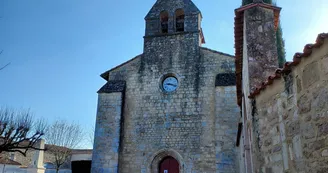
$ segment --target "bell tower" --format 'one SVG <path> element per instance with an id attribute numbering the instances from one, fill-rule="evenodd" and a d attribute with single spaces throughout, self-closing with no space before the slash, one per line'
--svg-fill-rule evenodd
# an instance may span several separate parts
<path id="1" fill-rule="evenodd" d="M 179 71 L 176 67 L 180 65 L 180 69 L 188 69 L 192 73 L 198 71 L 197 62 L 199 62 L 200 52 L 200 47 L 205 41 L 201 27 L 202 16 L 200 11 L 191 0 L 157 0 L 156 2 L 145 17 L 146 26 L 144 40 L 144 48 L 143 55 L 141 59 L 142 64 L 138 72 L 144 75 L 151 74 L 152 69 L 160 74 Z"/>
<path id="2" fill-rule="evenodd" d="M 146 24 L 145 39 L 156 37 L 161 37 L 187 34 L 194 33 L 198 33 L 198 45 L 205 43 L 204 37 L 202 32 L 201 25 L 202 16 L 200 11 L 191 0 L 158 0 L 156 2 L 148 13 L 145 18 Z"/>

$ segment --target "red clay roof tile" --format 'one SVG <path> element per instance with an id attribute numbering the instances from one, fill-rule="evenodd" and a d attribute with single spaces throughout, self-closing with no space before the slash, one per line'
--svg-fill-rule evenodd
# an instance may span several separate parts
<path id="1" fill-rule="evenodd" d="M 256 97 L 255 96 L 259 95 L 262 90 L 263 90 L 269 85 L 273 84 L 274 80 L 277 79 L 282 78 L 280 77 L 284 74 L 286 74 L 286 75 L 290 73 L 292 69 L 292 67 L 296 66 L 301 62 L 302 58 L 304 58 L 308 57 L 312 54 L 313 50 L 313 48 L 320 48 L 324 43 L 325 39 L 327 39 L 328 37 L 328 33 L 322 33 L 318 35 L 318 36 L 315 44 L 309 44 L 305 45 L 304 50 L 303 48 L 303 53 L 295 53 L 294 57 L 292 62 L 286 62 L 284 66 L 284 68 L 276 70 L 275 74 L 272 75 L 268 77 L 267 81 L 263 82 L 261 86 L 256 87 L 255 91 L 254 91 L 247 97 L 252 99 Z"/>

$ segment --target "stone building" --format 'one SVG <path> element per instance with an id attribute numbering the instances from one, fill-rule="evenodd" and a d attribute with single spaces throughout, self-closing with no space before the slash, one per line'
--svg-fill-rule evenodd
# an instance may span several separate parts
<path id="1" fill-rule="evenodd" d="M 41 150 L 37 150 L 31 149 L 27 151 L 26 156 L 24 156 L 20 153 L 16 152 L 2 152 L 0 155 L 0 173 L 56 173 L 56 167 L 55 165 L 56 161 L 55 157 L 53 153 L 49 151 L 49 148 L 59 147 L 60 148 L 64 148 L 62 147 L 44 144 L 44 140 L 40 140 L 40 141 L 36 143 L 34 147 L 39 148 L 45 148 L 45 151 Z M 60 166 L 59 173 L 89 173 L 91 168 L 92 150 L 88 149 L 71 149 L 70 156 L 63 165 Z"/>
<path id="2" fill-rule="evenodd" d="M 191 0 L 157 0 L 145 18 L 146 24 L 143 53 L 128 61 L 100 75 L 108 82 L 99 91 L 98 106 L 92 166 L 92 173 L 112 172 L 129 173 L 135 172 L 144 173 L 163 172 L 172 173 L 176 172 L 189 173 L 238 172 L 239 167 L 238 160 L 238 151 L 235 145 L 236 134 L 240 115 L 236 100 L 235 73 L 234 56 L 200 46 L 206 41 L 201 28 L 202 14 Z"/>
<path id="3" fill-rule="evenodd" d="M 319 34 L 315 44 L 309 44 L 304 47 L 303 53 L 296 53 L 292 62 L 287 62 L 283 69 L 278 69 L 277 51 L 275 33 L 279 19 L 280 8 L 267 4 L 254 2 L 235 10 L 235 33 L 237 96 L 242 115 L 242 120 L 239 126 L 236 146 L 240 146 L 241 161 L 240 172 L 251 173 L 292 173 L 297 172 L 304 173 L 311 172 L 324 173 L 328 172 L 328 90 L 327 86 L 328 74 L 328 34 Z"/>
<path id="4" fill-rule="evenodd" d="M 253 172 L 298 172 L 305 173 L 309 172 L 324 173 L 328 172 L 328 89 L 327 85 L 328 77 L 328 34 L 320 34 L 315 44 L 309 44 L 305 46 L 303 53 L 299 53 L 294 56 L 293 62 L 288 62 L 283 69 L 280 69 L 273 73 L 265 82 L 257 87 L 250 95 L 252 102 L 251 109 L 253 110 L 250 115 L 254 117 L 250 122 L 251 132 L 253 135 L 251 140 L 253 147 L 252 151 Z"/>
<path id="5" fill-rule="evenodd" d="M 146 28 L 143 53 L 101 75 L 107 82 L 99 91 L 95 138 L 92 163 L 92 173 L 112 172 L 129 173 L 135 172 L 146 173 L 230 173 L 234 172 L 247 173 L 317 172 L 322 173 L 328 172 L 328 84 L 328 34 L 320 34 L 315 44 L 306 45 L 303 52 L 295 54 L 293 61 L 286 63 L 283 69 L 278 69 L 278 60 L 276 38 L 276 32 L 279 22 L 279 15 L 281 8 L 256 0 L 235 10 L 235 56 L 201 47 L 205 40 L 201 27 L 202 16 L 198 8 L 189 0 L 158 0 L 146 16 Z"/>

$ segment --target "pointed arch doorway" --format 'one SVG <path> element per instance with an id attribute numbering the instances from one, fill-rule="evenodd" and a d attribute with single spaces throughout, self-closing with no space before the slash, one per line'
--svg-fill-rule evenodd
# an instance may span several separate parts
<path id="1" fill-rule="evenodd" d="M 159 173 L 179 173 L 179 162 L 177 160 L 170 156 L 169 156 L 167 157 L 166 157 L 160 162 L 159 167 Z"/>

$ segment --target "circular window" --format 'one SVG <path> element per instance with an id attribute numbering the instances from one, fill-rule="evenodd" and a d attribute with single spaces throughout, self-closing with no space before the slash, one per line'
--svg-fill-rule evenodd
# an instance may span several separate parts
<path id="1" fill-rule="evenodd" d="M 172 76 L 169 76 L 165 78 L 164 79 L 162 82 L 162 89 L 166 92 L 171 92 L 175 91 L 178 87 L 178 80 L 177 78 Z"/>

